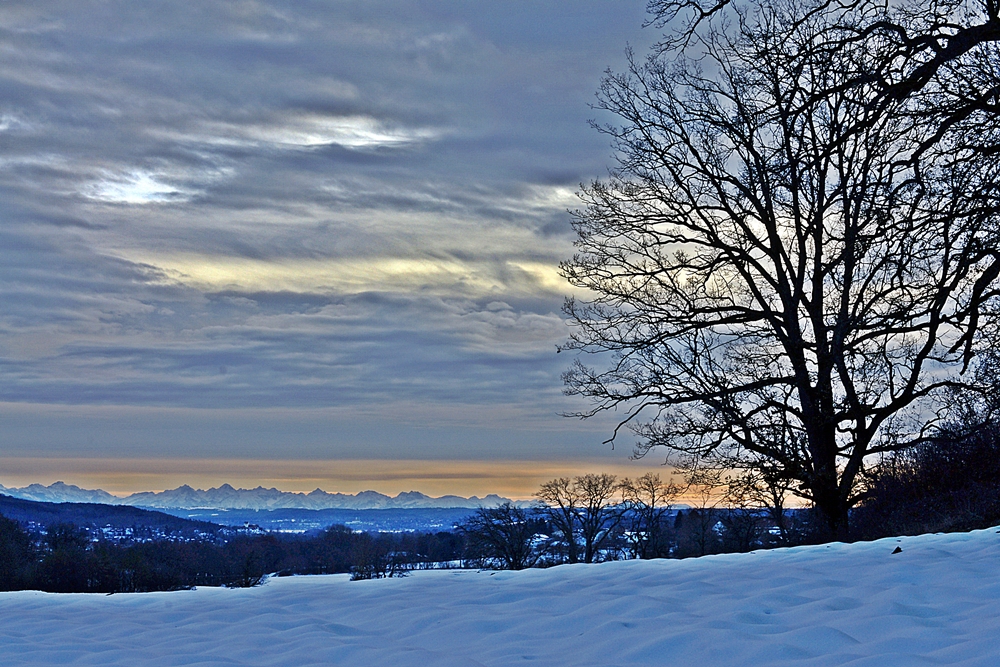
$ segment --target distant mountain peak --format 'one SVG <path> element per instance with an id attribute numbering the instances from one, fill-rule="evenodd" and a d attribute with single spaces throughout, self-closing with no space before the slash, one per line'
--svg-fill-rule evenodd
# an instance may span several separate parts
<path id="1" fill-rule="evenodd" d="M 396 497 L 397 499 L 402 498 L 410 499 L 411 498 L 430 498 L 427 495 L 417 491 L 410 491 L 406 492 L 400 492 Z"/>
<path id="2" fill-rule="evenodd" d="M 114 496 L 102 490 L 86 490 L 74 485 L 68 485 L 60 480 L 48 486 L 34 483 L 20 489 L 14 488 L 3 488 L 3 492 L 7 495 L 25 500 L 40 502 L 52 502 L 59 503 L 64 502 L 114 504 L 120 504 L 121 499 Z"/>
<path id="3" fill-rule="evenodd" d="M 114 496 L 102 490 L 88 490 L 59 481 L 47 486 L 35 483 L 19 489 L 0 486 L 0 492 L 17 498 L 46 502 L 79 502 L 134 506 L 157 509 L 223 509 L 258 510 L 291 509 L 388 509 L 477 508 L 483 506 L 494 506 L 510 501 L 495 494 L 490 494 L 481 499 L 475 496 L 468 498 L 452 495 L 435 498 L 414 490 L 399 493 L 394 497 L 372 490 L 362 491 L 356 494 L 330 493 L 318 488 L 308 493 L 284 492 L 272 487 L 268 489 L 259 485 L 253 489 L 235 488 L 228 483 L 206 490 L 196 489 L 185 483 L 175 489 L 156 492 L 138 492 L 124 498 Z"/>

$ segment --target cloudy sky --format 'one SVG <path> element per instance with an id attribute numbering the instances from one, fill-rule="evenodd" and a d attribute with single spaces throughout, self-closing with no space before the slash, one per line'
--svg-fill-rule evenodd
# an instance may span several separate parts
<path id="1" fill-rule="evenodd" d="M 431 471 L 483 469 L 489 461 L 505 473 L 532 460 L 571 467 L 583 461 L 625 466 L 629 448 L 600 445 L 609 433 L 609 421 L 578 422 L 558 415 L 583 405 L 561 395 L 560 374 L 571 360 L 554 352 L 568 331 L 559 309 L 569 291 L 556 266 L 573 251 L 568 215 L 579 183 L 603 176 L 611 162 L 608 141 L 587 125 L 597 112 L 589 107 L 605 68 L 622 68 L 628 43 L 641 53 L 657 36 L 643 24 L 644 1 L 339 2 L 7 1 L 0 9 L 0 483 L 50 481 L 57 475 L 97 484 L 102 470 L 134 475 L 105 485 L 163 487 L 198 473 L 208 481 L 274 482 L 296 489 L 316 481 L 301 471 L 326 466 L 325 488 L 336 486 L 338 460 L 365 480 L 341 484 L 343 491 L 419 467 L 425 487 L 443 490 Z M 449 487 L 469 493 L 497 481 Z"/>

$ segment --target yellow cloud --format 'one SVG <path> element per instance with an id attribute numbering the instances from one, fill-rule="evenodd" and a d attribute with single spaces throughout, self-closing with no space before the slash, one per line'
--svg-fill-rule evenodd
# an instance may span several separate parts
<path id="1" fill-rule="evenodd" d="M 350 294 L 371 291 L 409 292 L 414 291 L 446 292 L 471 296 L 496 294 L 549 292 L 559 294 L 569 293 L 571 287 L 558 275 L 558 267 L 539 262 L 509 260 L 505 262 L 465 262 L 453 259 L 376 257 L 321 260 L 313 259 L 266 260 L 186 254 L 153 256 L 127 255 L 128 260 L 156 267 L 171 281 L 179 282 L 204 291 L 284 291 Z"/>

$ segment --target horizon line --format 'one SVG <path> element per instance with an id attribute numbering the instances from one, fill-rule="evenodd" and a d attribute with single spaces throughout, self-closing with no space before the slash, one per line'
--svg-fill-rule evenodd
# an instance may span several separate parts
<path id="1" fill-rule="evenodd" d="M 632 478 L 650 472 L 658 473 L 665 479 L 671 477 L 674 469 L 652 460 L 610 460 L 606 458 L 544 459 L 268 459 L 178 458 L 0 457 L 0 484 L 9 487 L 23 487 L 35 482 L 44 486 L 60 481 L 86 489 L 100 489 L 119 497 L 141 492 L 160 492 L 186 485 L 202 490 L 227 484 L 235 488 L 271 488 L 290 493 L 308 493 L 317 488 L 327 493 L 355 494 L 367 490 L 395 497 L 400 492 L 415 491 L 434 497 L 445 495 L 467 497 L 493 494 L 515 500 L 529 500 L 543 483 L 557 477 L 571 477 L 591 473 L 609 473 Z"/>

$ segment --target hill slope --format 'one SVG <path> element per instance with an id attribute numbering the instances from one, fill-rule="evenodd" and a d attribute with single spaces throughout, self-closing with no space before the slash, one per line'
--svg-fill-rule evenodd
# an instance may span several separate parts
<path id="1" fill-rule="evenodd" d="M 992 530 L 963 534 L 918 536 L 849 545 L 837 544 L 676 561 L 636 561 L 567 566 L 519 572 L 428 571 L 403 579 L 349 582 L 346 575 L 276 579 L 257 589 L 206 589 L 168 593 L 104 596 L 0 593 L 0 638 L 6 665 L 100 664 L 105 665 L 295 665 L 494 666 L 518 664 L 609 667 L 630 665 L 783 666 L 844 665 L 890 667 L 931 664 L 990 666 L 1000 662 L 1000 533 Z"/>
<path id="2" fill-rule="evenodd" d="M 165 513 L 127 506 L 116 506 L 97 503 L 56 503 L 29 501 L 0 494 L 0 515 L 21 522 L 33 522 L 43 525 L 62 523 L 69 523 L 84 527 L 102 527 L 109 526 L 122 529 L 141 526 L 158 530 L 168 533 L 191 534 L 197 532 L 213 534 L 221 528 L 217 524 L 176 517 Z"/>

